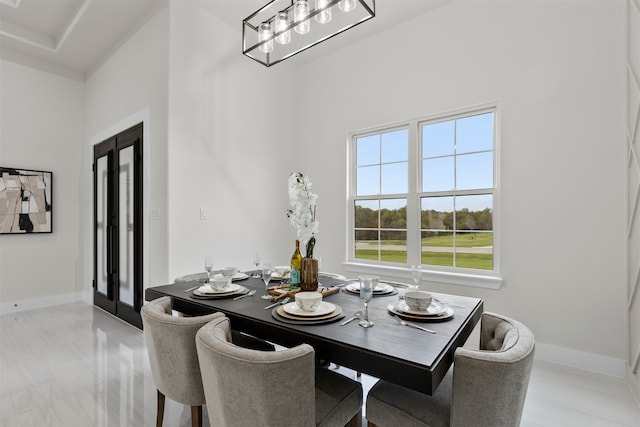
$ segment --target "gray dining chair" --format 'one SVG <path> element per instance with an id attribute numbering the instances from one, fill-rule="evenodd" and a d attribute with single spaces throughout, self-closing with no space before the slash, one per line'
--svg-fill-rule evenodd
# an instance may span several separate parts
<path id="1" fill-rule="evenodd" d="M 297 427 L 314 426 L 360 426 L 363 395 L 362 386 L 357 382 L 337 373 L 318 367 L 315 362 L 314 351 L 310 345 L 305 344 L 275 352 L 266 352 L 243 348 L 230 343 L 230 319 L 216 318 L 200 329 L 195 336 L 211 427 L 226 426 L 242 427 L 265 426 L 293 426 Z"/>
<path id="2" fill-rule="evenodd" d="M 202 405 L 206 404 L 195 343 L 195 338 L 197 331 L 211 320 L 224 317 L 223 313 L 215 313 L 207 315 L 190 317 L 173 315 L 171 297 L 160 297 L 142 306 L 141 312 L 144 334 L 148 352 L 152 374 L 157 390 L 157 408 L 156 425 L 159 427 L 163 424 L 165 396 L 179 403 L 191 406 L 192 426 L 202 426 Z M 273 345 L 262 340 L 234 331 L 233 336 L 233 342 L 249 347 L 267 351 L 276 350 Z"/>
<path id="3" fill-rule="evenodd" d="M 366 416 L 369 426 L 454 427 L 502 427 L 519 426 L 534 356 L 534 337 L 531 331 L 520 322 L 497 314 L 485 312 L 481 318 L 480 345 L 479 350 L 460 347 L 455 350 L 454 363 L 432 397 L 387 381 L 378 381 L 368 393 L 366 404 Z"/>

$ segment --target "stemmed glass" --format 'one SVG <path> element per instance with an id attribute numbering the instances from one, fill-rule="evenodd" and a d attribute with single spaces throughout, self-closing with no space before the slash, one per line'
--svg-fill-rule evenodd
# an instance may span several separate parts
<path id="1" fill-rule="evenodd" d="M 252 274 L 252 278 L 259 278 L 261 277 L 260 274 L 258 267 L 260 263 L 260 254 L 257 252 L 256 252 L 253 257 L 253 262 L 255 266 L 255 270 L 253 276 Z"/>
<path id="2" fill-rule="evenodd" d="M 422 266 L 420 265 L 412 265 L 411 268 L 411 273 L 413 284 L 413 288 L 412 286 L 411 290 L 418 290 L 420 284 L 422 280 Z"/>
<path id="3" fill-rule="evenodd" d="M 379 278 L 375 276 L 360 276 L 360 297 L 364 303 L 364 315 L 363 319 L 359 322 L 359 326 L 366 328 L 374 326 L 373 322 L 369 321 L 368 316 L 368 304 L 371 300 L 373 295 L 373 289 L 377 286 Z"/>
<path id="4" fill-rule="evenodd" d="M 207 273 L 207 278 L 208 276 L 207 282 L 210 280 L 211 272 L 213 268 L 213 258 L 209 256 L 207 257 L 205 257 L 204 265 Z"/>
<path id="5" fill-rule="evenodd" d="M 268 294 L 268 290 L 270 279 L 271 281 L 273 271 L 273 267 L 269 264 L 263 264 L 262 273 L 262 280 L 264 281 L 265 285 L 265 291 L 266 293 L 261 298 L 266 300 L 271 298 L 271 295 Z"/>

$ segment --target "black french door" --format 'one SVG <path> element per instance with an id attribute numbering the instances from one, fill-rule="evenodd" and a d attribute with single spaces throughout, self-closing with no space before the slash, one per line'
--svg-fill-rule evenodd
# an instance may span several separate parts
<path id="1" fill-rule="evenodd" d="M 93 281 L 94 293 L 94 304 L 135 326 L 142 328 L 140 309 L 143 303 L 142 250 L 142 189 L 142 123 L 133 127 L 94 146 L 94 277 Z"/>

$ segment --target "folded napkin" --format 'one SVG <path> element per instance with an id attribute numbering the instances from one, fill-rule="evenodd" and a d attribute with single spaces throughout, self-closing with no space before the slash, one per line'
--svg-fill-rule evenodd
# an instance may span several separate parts
<path id="1" fill-rule="evenodd" d="M 268 293 L 272 295 L 271 301 L 274 302 L 279 300 L 284 297 L 288 296 L 293 298 L 297 292 L 301 291 L 300 287 L 289 291 L 289 285 L 280 285 L 268 288 Z M 329 288 L 323 286 L 319 286 L 317 290 L 319 292 L 325 297 L 339 292 L 341 288 L 337 287 L 333 287 Z"/>

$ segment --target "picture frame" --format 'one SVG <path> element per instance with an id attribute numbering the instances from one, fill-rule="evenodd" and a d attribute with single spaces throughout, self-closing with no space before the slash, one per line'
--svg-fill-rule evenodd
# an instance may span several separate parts
<path id="1" fill-rule="evenodd" d="M 52 233 L 53 229 L 52 215 L 53 211 L 52 190 L 53 172 L 46 171 L 4 167 L 0 166 L 0 234 L 21 234 Z"/>

